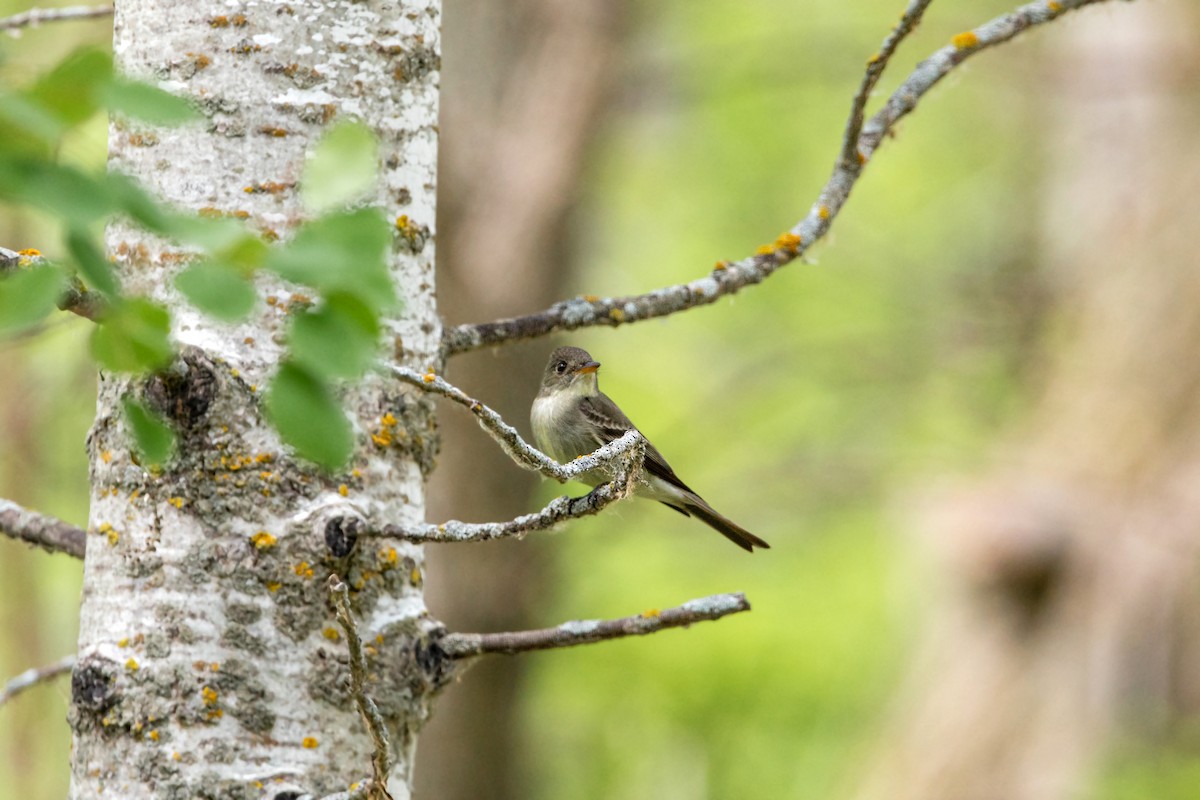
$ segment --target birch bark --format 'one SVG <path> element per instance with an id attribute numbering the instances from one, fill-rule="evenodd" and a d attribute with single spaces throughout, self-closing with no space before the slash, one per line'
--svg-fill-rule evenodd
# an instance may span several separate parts
<path id="1" fill-rule="evenodd" d="M 348 582 L 369 658 L 368 692 L 380 707 L 396 750 L 391 793 L 407 798 L 417 730 L 443 677 L 422 595 L 423 555 L 417 545 L 360 543 L 322 521 L 353 506 L 378 517 L 413 523 L 424 520 L 424 481 L 436 444 L 430 400 L 376 375 L 346 389 L 343 400 L 356 430 L 356 451 L 347 472 L 332 477 L 292 457 L 263 418 L 261 392 L 278 361 L 289 311 L 310 302 L 303 289 L 260 276 L 261 307 L 244 323 L 219 326 L 186 306 L 170 283 L 183 254 L 133 226 L 112 225 L 106 240 L 127 292 L 149 296 L 168 306 L 180 356 L 171 368 L 148 379 L 102 374 L 89 446 L 92 491 L 77 665 L 72 681 L 72 798 L 298 797 L 343 791 L 370 775 L 371 744 L 348 693 L 347 657 L 324 582 L 335 571 Z M 196 101 L 205 123 L 167 131 L 114 123 L 110 130 L 110 168 L 134 176 L 166 201 L 202 214 L 240 217 L 272 238 L 284 239 L 305 216 L 297 187 L 305 154 L 332 120 L 361 118 L 380 140 L 378 203 L 397 224 L 388 266 L 403 308 L 385 324 L 394 361 L 422 370 L 435 366 L 440 329 L 432 291 L 440 5 L 434 0 L 369 0 L 362 2 L 175 3 L 170 0 L 125 0 L 117 5 L 113 48 L 119 68 Z M 131 393 L 166 414 L 178 434 L 177 456 L 160 471 L 139 466 L 119 411 L 121 398 Z"/>

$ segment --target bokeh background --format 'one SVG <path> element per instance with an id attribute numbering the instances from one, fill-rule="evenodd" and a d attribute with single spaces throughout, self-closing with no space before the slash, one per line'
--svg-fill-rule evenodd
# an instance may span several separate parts
<path id="1" fill-rule="evenodd" d="M 429 603 L 436 614 L 461 630 L 499 630 L 639 612 L 720 591 L 747 591 L 754 612 L 682 632 L 480 664 L 447 690 L 419 747 L 418 797 L 556 800 L 750 798 L 1078 799 L 1195 798 L 1200 791 L 1200 625 L 1195 584 L 1200 542 L 1200 273 L 1195 256 L 1200 154 L 1193 135 L 1200 117 L 1200 9 L 1186 0 L 1092 7 L 971 61 L 931 93 L 876 155 L 825 243 L 757 288 L 672 318 L 458 357 L 448 375 L 527 431 L 527 413 L 546 354 L 555 343 L 583 345 L 602 362 L 601 383 L 712 505 L 773 543 L 750 557 L 694 521 L 642 502 L 519 543 L 430 548 Z M 829 174 L 861 68 L 902 9 L 899 2 L 445 0 L 439 298 L 449 323 L 529 312 L 571 294 L 629 294 L 691 279 L 774 238 L 806 212 Z M 85 438 L 94 402 L 86 323 L 62 314 L 33 335 L 0 342 L 0 495 L 82 525 L 86 520 Z M 0 678 L 58 658 L 74 648 L 80 565 L 0 540 Z M 430 518 L 499 519 L 532 509 L 561 490 L 521 474 L 464 415 L 444 407 L 442 464 L 431 485 Z M 0 784 L 11 797 L 57 799 L 67 787 L 67 680 L 0 707 Z M 108 41 L 109 21 L 59 24 L 0 41 L 0 82 L 25 82 L 79 44 Z M 881 97 L 924 55 L 1009 5 L 986 1 L 935 5 L 880 84 Z M 51 239 L 43 219 L 0 207 L 0 245 L 31 248 Z M 105 158 L 105 125 L 98 120 L 66 145 L 64 157 L 95 165 Z M 25 7 L 0 0 L 0 16 Z"/>

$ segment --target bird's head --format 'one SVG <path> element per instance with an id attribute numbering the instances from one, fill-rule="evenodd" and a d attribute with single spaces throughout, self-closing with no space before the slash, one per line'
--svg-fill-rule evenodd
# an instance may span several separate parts
<path id="1" fill-rule="evenodd" d="M 542 393 L 565 390 L 582 394 L 592 394 L 598 391 L 597 384 L 597 372 L 601 364 L 594 360 L 588 352 L 580 348 L 567 346 L 558 348 L 551 354 L 544 372 L 541 389 Z"/>

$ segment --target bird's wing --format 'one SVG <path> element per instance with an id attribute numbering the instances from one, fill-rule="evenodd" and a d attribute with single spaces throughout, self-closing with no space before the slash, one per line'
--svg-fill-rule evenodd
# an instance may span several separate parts
<path id="1" fill-rule="evenodd" d="M 590 423 L 596 437 L 598 447 L 617 439 L 636 427 L 613 401 L 602 392 L 596 395 L 584 398 L 580 404 L 580 409 L 583 415 Z M 692 494 L 696 493 L 679 478 L 659 451 L 647 439 L 647 444 L 643 468 L 651 475 Z"/>

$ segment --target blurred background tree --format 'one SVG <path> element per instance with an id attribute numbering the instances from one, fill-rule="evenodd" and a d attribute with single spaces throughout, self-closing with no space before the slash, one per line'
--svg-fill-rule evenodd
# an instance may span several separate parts
<path id="1" fill-rule="evenodd" d="M 717 591 L 747 590 L 755 613 L 686 634 L 623 642 L 478 666 L 448 691 L 421 746 L 419 789 L 426 798 L 788 798 L 871 797 L 1192 798 L 1199 778 L 1195 580 L 1196 275 L 1189 234 L 1195 209 L 1198 9 L 1184 0 L 1094 7 L 977 59 L 931 95 L 878 155 L 812 265 L 796 264 L 738 297 L 664 321 L 559 338 L 588 348 L 604 363 L 603 386 L 718 508 L 773 543 L 770 551 L 747 557 L 701 526 L 651 504 L 635 504 L 508 547 L 433 548 L 429 604 L 453 626 L 490 630 L 631 612 Z M 440 296 L 451 323 L 531 310 L 570 293 L 625 294 L 691 278 L 774 237 L 809 206 L 828 174 L 861 65 L 900 10 L 896 2 L 794 3 L 446 2 Z M 81 525 L 92 373 L 82 342 L 85 324 L 62 315 L 35 336 L 0 343 L 0 495 Z M 7 676 L 73 649 L 80 565 L 0 540 L 0 671 Z M 445 446 L 435 488 L 463 518 L 503 518 L 559 491 L 518 473 L 472 425 L 447 409 Z M 0 708 L 0 785 L 30 800 L 63 796 L 66 780 L 65 681 Z M 522 426 L 549 341 L 459 357 L 449 377 Z M 79 43 L 108 41 L 107 22 L 53 26 L 3 43 L 0 81 L 25 81 Z M 892 64 L 881 93 L 951 35 L 1011 6 L 990 0 L 970 7 L 937 6 Z M 2 209 L 0 244 L 35 247 L 46 234 L 35 216 Z M 68 157 L 93 165 L 103 158 L 105 131 L 100 121 L 68 144 Z M 442 574 L 475 591 L 446 597 Z M 25 8 L 0 0 L 0 15 Z"/>

